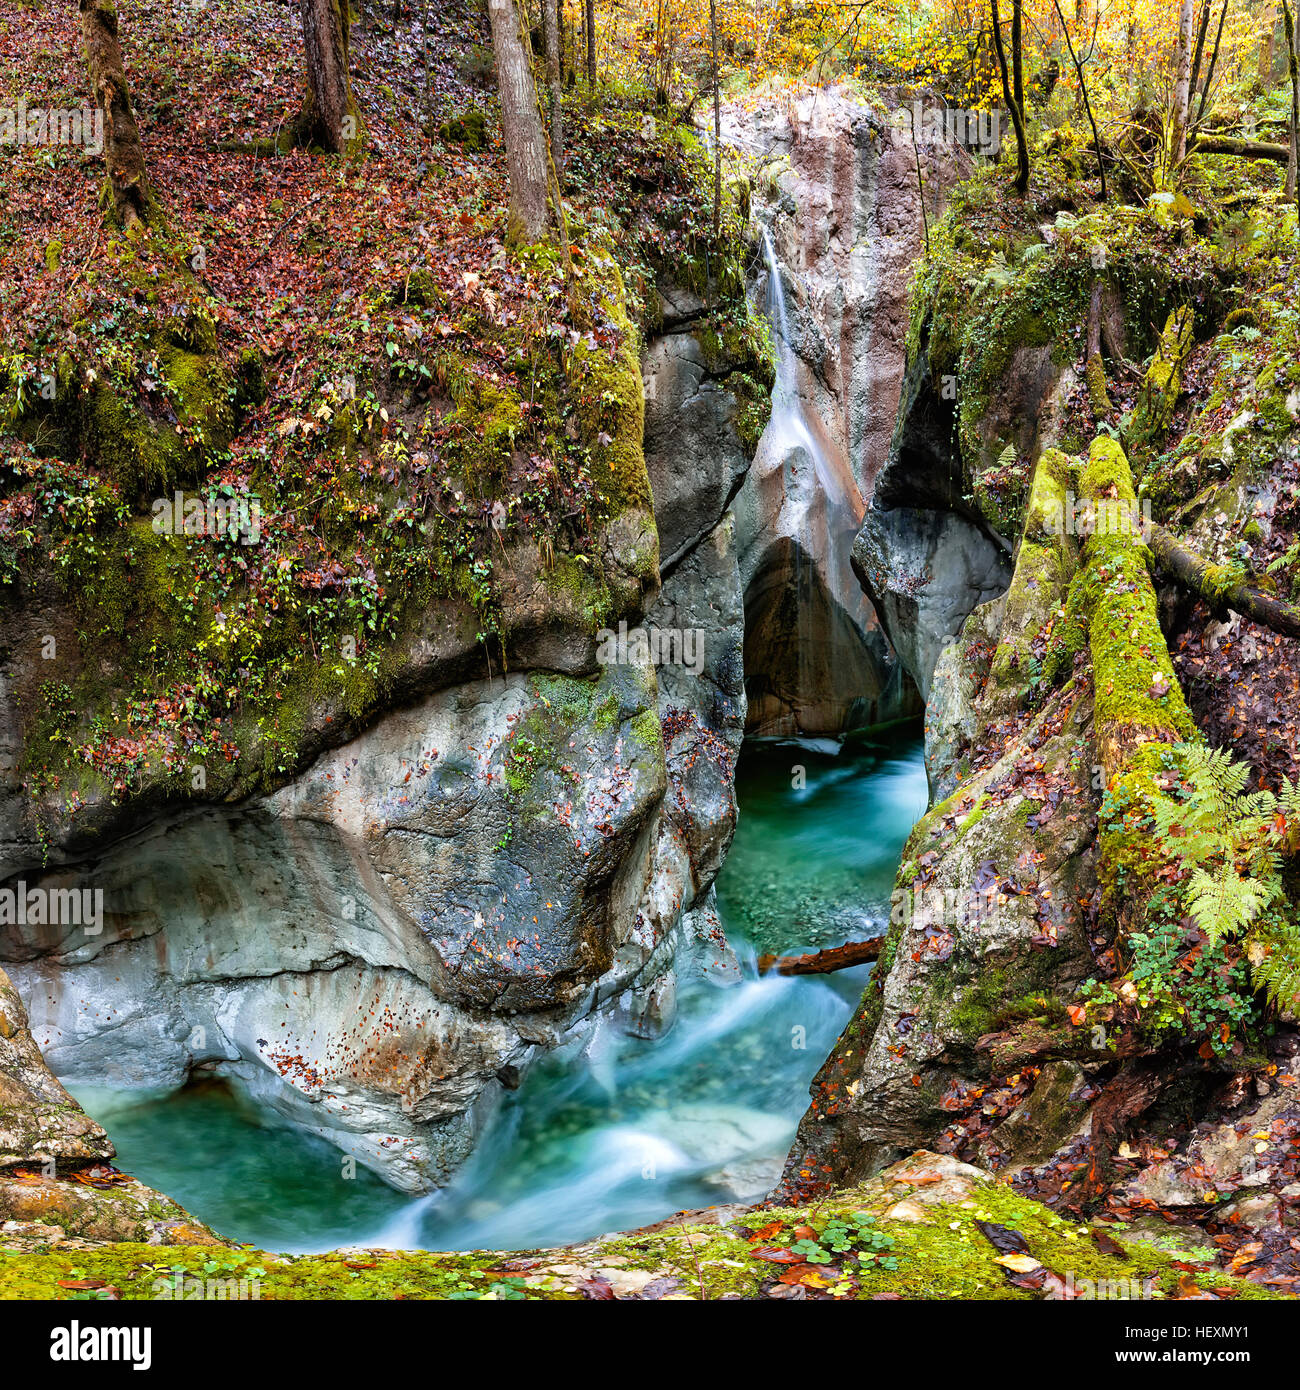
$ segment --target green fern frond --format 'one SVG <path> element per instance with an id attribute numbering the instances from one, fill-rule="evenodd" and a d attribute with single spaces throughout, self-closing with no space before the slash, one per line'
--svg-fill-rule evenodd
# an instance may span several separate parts
<path id="1" fill-rule="evenodd" d="M 1264 989 L 1269 999 L 1277 1008 L 1294 1012 L 1300 1009 L 1300 927 L 1293 918 L 1273 912 L 1249 947 L 1255 987 Z"/>

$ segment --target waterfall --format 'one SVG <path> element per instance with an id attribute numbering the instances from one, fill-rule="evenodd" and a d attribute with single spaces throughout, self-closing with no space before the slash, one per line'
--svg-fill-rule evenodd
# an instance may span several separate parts
<path id="1" fill-rule="evenodd" d="M 846 501 L 841 480 L 827 458 L 824 449 L 808 425 L 798 388 L 796 356 L 790 344 L 789 320 L 780 268 L 769 229 L 763 226 L 761 236 L 768 277 L 766 296 L 769 317 L 777 341 L 778 357 L 771 418 L 768 427 L 769 445 L 782 460 L 790 463 L 792 483 L 794 479 L 794 455 L 802 448 L 812 465 L 817 487 L 836 503 Z"/>
<path id="2" fill-rule="evenodd" d="M 811 612 L 817 601 L 818 576 L 814 557 L 831 552 L 829 520 L 850 510 L 843 485 L 814 429 L 810 428 L 798 382 L 798 360 L 791 341 L 791 328 L 780 267 L 769 228 L 762 226 L 761 236 L 767 272 L 766 305 L 777 346 L 776 379 L 772 399 L 772 411 L 761 449 L 779 481 L 780 495 L 774 520 L 778 531 L 791 540 L 789 587 L 793 608 L 793 637 L 796 695 L 807 701 L 830 674 L 819 665 L 818 636 Z M 798 716 L 794 714 L 792 733 L 801 733 Z"/>

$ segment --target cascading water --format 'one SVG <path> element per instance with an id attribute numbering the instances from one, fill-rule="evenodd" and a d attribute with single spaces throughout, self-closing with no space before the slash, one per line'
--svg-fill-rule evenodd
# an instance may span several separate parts
<path id="1" fill-rule="evenodd" d="M 789 462 L 791 475 L 796 471 L 800 451 L 806 456 L 817 489 L 836 506 L 847 505 L 845 485 L 807 421 L 798 385 L 796 356 L 790 342 L 790 327 L 780 266 L 769 230 L 763 226 L 761 236 L 768 276 L 767 287 L 768 312 L 777 344 L 777 367 L 771 414 L 765 442 L 782 459 Z M 810 498 L 795 494 L 794 503 L 802 508 L 805 523 Z"/>
<path id="2" fill-rule="evenodd" d="M 765 735 L 822 737 L 842 734 L 844 726 L 822 703 L 824 692 L 839 691 L 849 673 L 836 669 L 846 607 L 863 604 L 860 587 L 848 567 L 848 558 L 864 506 L 846 461 L 827 442 L 824 423 L 810 412 L 800 388 L 800 363 L 779 260 L 770 229 L 759 230 L 766 269 L 765 307 L 776 341 L 776 374 L 771 415 L 742 496 L 761 558 L 755 568 L 760 584 L 746 595 L 746 668 L 753 689 L 767 693 L 751 709 Z"/>
<path id="3" fill-rule="evenodd" d="M 755 953 L 816 949 L 883 929 L 898 855 L 927 798 L 919 739 L 886 748 L 847 750 L 835 759 L 800 750 L 805 777 L 792 779 L 789 750 L 747 748 L 737 769 L 740 827 L 717 887 L 720 918 L 740 960 L 740 979 L 699 972 L 680 983 L 678 1023 L 654 1043 L 625 1035 L 604 1022 L 580 1048 L 543 1057 L 499 1109 L 470 1159 L 447 1189 L 412 1201 L 361 1168 L 350 1178 L 336 1150 L 260 1112 L 219 1083 L 158 1097 L 79 1090 L 79 1099 L 115 1136 L 121 1167 L 179 1200 L 226 1235 L 270 1249 L 305 1251 L 349 1245 L 436 1249 L 517 1248 L 572 1241 L 661 1219 L 674 1211 L 759 1196 L 774 1180 L 806 1103 L 808 1085 L 860 996 L 866 968 L 825 977 L 757 977 Z"/>

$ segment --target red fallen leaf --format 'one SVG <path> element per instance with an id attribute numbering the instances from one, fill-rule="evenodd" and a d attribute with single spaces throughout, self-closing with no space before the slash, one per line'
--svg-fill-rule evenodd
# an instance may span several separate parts
<path id="1" fill-rule="evenodd" d="M 794 1228 L 793 1235 L 796 1240 L 816 1240 L 816 1231 L 810 1226 L 806 1225 L 802 1225 Z"/>
<path id="2" fill-rule="evenodd" d="M 378 1267 L 378 1262 L 344 1261 L 345 1267 L 351 1270 L 360 1270 L 373 1269 Z"/>
<path id="3" fill-rule="evenodd" d="M 1067 1005 L 1067 1011 L 1072 1025 L 1077 1027 L 1083 1025 L 1086 1021 L 1087 1012 L 1086 1006 L 1080 1005 Z"/>
<path id="4" fill-rule="evenodd" d="M 937 1183 L 942 1180 L 941 1175 L 931 1170 L 905 1170 L 893 1175 L 892 1179 L 894 1183 L 922 1186 Z M 913 1084 L 920 1084 L 920 1077 L 913 1077 Z"/>
<path id="5" fill-rule="evenodd" d="M 57 1281 L 58 1287 L 67 1289 L 80 1290 L 95 1290 L 107 1288 L 106 1281 L 98 1279 L 77 1279 L 75 1280 L 63 1280 Z"/>
<path id="6" fill-rule="evenodd" d="M 803 1257 L 786 1248 L 763 1247 L 755 1249 L 750 1252 L 752 1258 L 787 1264 L 798 1264 L 803 1263 Z"/>
<path id="7" fill-rule="evenodd" d="M 902 1295 L 896 1292 L 879 1292 L 871 1295 L 870 1301 L 902 1301 Z"/>
<path id="8" fill-rule="evenodd" d="M 617 1301 L 612 1287 L 608 1281 L 598 1276 L 593 1278 L 581 1281 L 578 1287 L 584 1298 L 591 1300 L 604 1301 Z"/>
<path id="9" fill-rule="evenodd" d="M 778 1220 L 770 1223 L 751 1232 L 749 1238 L 751 1242 L 770 1239 L 782 1229 L 784 1223 Z"/>
<path id="10" fill-rule="evenodd" d="M 1126 1259 L 1127 1253 L 1122 1245 L 1103 1231 L 1094 1230 L 1093 1234 L 1094 1242 L 1101 1253 Z"/>

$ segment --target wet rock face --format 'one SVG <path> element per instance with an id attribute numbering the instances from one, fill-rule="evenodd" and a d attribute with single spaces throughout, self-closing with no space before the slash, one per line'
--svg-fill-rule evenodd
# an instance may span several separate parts
<path id="1" fill-rule="evenodd" d="M 751 463 L 735 427 L 737 402 L 725 385 L 733 363 L 709 361 L 698 335 L 692 331 L 693 315 L 705 307 L 690 300 L 674 305 L 680 317 L 666 319 L 664 333 L 648 345 L 642 365 L 646 405 L 646 461 L 656 502 L 656 517 L 660 535 L 661 574 L 667 575 L 713 529 L 741 486 Z"/>
<path id="2" fill-rule="evenodd" d="M 58 1167 L 112 1158 L 114 1149 L 103 1129 L 88 1118 L 48 1069 L 29 1031 L 27 1013 L 6 972 L 0 969 L 0 1170 L 52 1158 Z"/>
<path id="3" fill-rule="evenodd" d="M 836 736 L 851 728 L 919 712 L 920 704 L 893 657 L 875 611 L 850 563 L 852 544 L 888 453 L 904 373 L 908 291 L 923 235 L 913 149 L 879 113 L 834 90 L 724 117 L 724 137 L 760 160 L 753 196 L 758 218 L 770 230 L 786 311 L 774 414 L 736 504 L 741 572 L 746 594 L 746 661 L 752 734 Z M 921 144 L 932 218 L 966 158 L 952 146 Z M 776 286 L 758 263 L 754 290 L 775 314 Z"/>
<path id="4" fill-rule="evenodd" d="M 0 1243 L 25 1248 L 30 1243 L 46 1247 L 63 1243 L 68 1237 L 159 1244 L 216 1244 L 218 1238 L 168 1199 L 110 1167 L 115 1151 L 104 1130 L 85 1114 L 47 1067 L 28 1027 L 27 1013 L 7 974 L 0 969 Z"/>
<path id="5" fill-rule="evenodd" d="M 902 663 L 928 703 L 939 653 L 958 635 L 968 614 L 1004 591 L 1011 577 L 1010 546 L 965 501 L 966 484 L 957 446 L 954 408 L 941 386 L 931 380 L 925 354 L 920 352 L 908 366 L 893 444 L 852 550 L 853 564 Z"/>
<path id="6" fill-rule="evenodd" d="M 972 609 L 997 597 L 1005 589 L 1010 573 L 1005 551 L 982 530 L 957 513 L 916 507 L 874 510 L 852 547 L 855 569 L 875 598 L 877 609 L 899 659 L 927 702 L 930 698 L 934 671 L 942 649 L 956 638 Z"/>
<path id="7" fill-rule="evenodd" d="M 15 977 L 30 1002 L 36 1036 L 56 1069 L 66 1076 L 128 1086 L 180 1084 L 195 1065 L 219 1063 L 271 1104 L 413 1189 L 444 1176 L 472 1142 L 472 1106 L 498 1075 L 582 1014 L 629 926 L 650 871 L 649 821 L 666 789 L 651 670 L 612 666 L 593 680 L 515 676 L 447 691 L 390 716 L 280 791 L 226 814 L 206 813 L 120 847 L 90 868 L 106 902 L 103 930 L 15 928 L 7 944 Z"/>
<path id="8" fill-rule="evenodd" d="M 915 697 L 879 623 L 864 631 L 826 587 L 819 567 L 796 538 L 779 538 L 768 547 L 764 566 L 756 573 L 745 594 L 745 670 L 752 729 L 765 734 L 836 733 L 885 721 L 915 708 Z M 836 544 L 851 546 L 852 535 L 845 533 Z"/>

